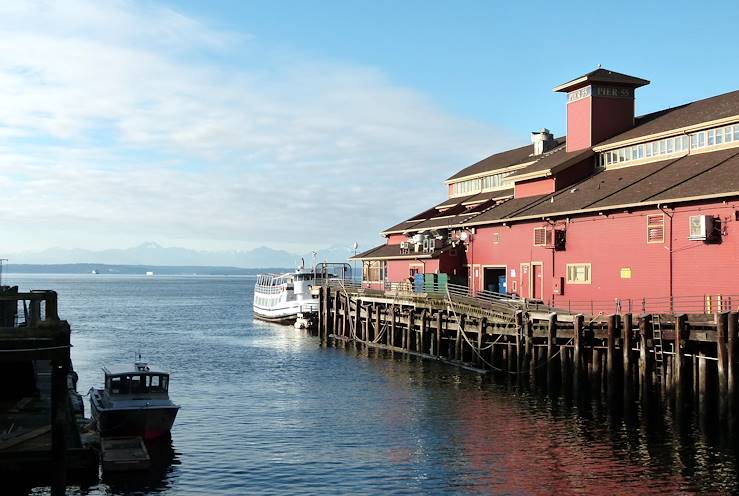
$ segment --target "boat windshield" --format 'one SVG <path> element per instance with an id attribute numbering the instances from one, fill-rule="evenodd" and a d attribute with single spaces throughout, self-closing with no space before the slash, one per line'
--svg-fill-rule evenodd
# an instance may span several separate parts
<path id="1" fill-rule="evenodd" d="M 123 375 L 106 376 L 106 390 L 111 394 L 133 394 L 166 393 L 168 390 L 168 376 L 165 374 L 127 374 Z"/>

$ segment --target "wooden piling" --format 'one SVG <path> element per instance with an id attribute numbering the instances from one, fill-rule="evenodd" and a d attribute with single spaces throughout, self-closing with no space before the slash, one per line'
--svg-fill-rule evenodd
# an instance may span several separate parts
<path id="1" fill-rule="evenodd" d="M 387 338 L 389 346 L 394 347 L 395 345 L 396 317 L 396 308 L 393 303 L 390 310 L 390 323 L 389 332 Z"/>
<path id="2" fill-rule="evenodd" d="M 52 468 L 52 480 L 51 495 L 65 495 L 67 469 L 66 464 L 66 457 L 67 445 L 65 433 L 66 426 L 69 422 L 67 415 L 67 403 L 68 399 L 67 384 L 67 379 L 69 364 L 68 360 L 56 360 L 51 362 L 51 416 L 52 438 L 51 454 Z"/>
<path id="3" fill-rule="evenodd" d="M 631 312 L 623 315 L 623 338 L 622 343 L 623 365 L 623 380 L 625 397 L 629 398 L 632 384 L 631 378 L 632 368 L 631 359 L 633 344 L 633 318 Z"/>
<path id="4" fill-rule="evenodd" d="M 685 385 L 687 379 L 687 375 L 685 367 L 685 345 L 684 340 L 686 336 L 687 316 L 683 314 L 677 316 L 675 323 L 675 340 L 674 342 L 675 352 L 673 364 L 674 369 L 673 380 L 675 384 L 674 390 L 678 400 L 679 405 L 681 401 L 686 390 Z"/>
<path id="5" fill-rule="evenodd" d="M 737 404 L 736 375 L 736 365 L 735 361 L 737 358 L 736 352 L 737 330 L 739 322 L 739 314 L 736 312 L 730 312 L 727 327 L 727 387 L 729 399 L 729 413 L 732 418 L 735 417 Z"/>
<path id="6" fill-rule="evenodd" d="M 582 378 L 583 370 L 582 339 L 583 341 L 584 314 L 577 314 L 574 319 L 573 340 L 573 360 L 574 384 L 575 392 L 577 392 L 581 386 L 580 382 Z"/>
<path id="7" fill-rule="evenodd" d="M 642 399 L 645 400 L 648 398 L 648 394 L 651 384 L 651 375 L 653 368 L 653 358 L 648 349 L 648 344 L 652 338 L 651 315 L 643 315 L 639 323 L 640 356 L 639 369 L 639 381 Z"/>
<path id="8" fill-rule="evenodd" d="M 616 370 L 615 367 L 615 355 L 616 357 L 615 347 L 619 322 L 619 316 L 615 314 L 608 316 L 607 327 L 607 361 L 606 365 L 607 389 L 608 397 L 611 398 L 615 397 L 616 388 L 615 383 Z"/>
<path id="9" fill-rule="evenodd" d="M 723 312 L 718 315 L 717 326 L 717 363 L 719 394 L 719 410 L 722 417 L 725 417 L 728 412 L 728 383 L 727 370 L 728 366 L 727 359 L 727 349 L 726 345 L 728 334 L 728 330 L 729 312 Z"/>
<path id="10" fill-rule="evenodd" d="M 462 345 L 462 338 L 463 340 L 462 334 L 465 322 L 465 318 L 464 315 L 458 315 L 458 326 L 456 335 L 455 348 L 454 359 L 458 361 L 462 360 L 462 354 L 463 350 Z"/>
<path id="11" fill-rule="evenodd" d="M 486 320 L 483 316 L 479 322 L 477 341 L 477 351 L 475 354 L 475 361 L 483 368 L 484 364 L 482 357 L 482 350 L 486 327 Z"/>
<path id="12" fill-rule="evenodd" d="M 546 352 L 547 368 L 547 385 L 550 390 L 554 385 L 554 376 L 556 372 L 554 356 L 556 347 L 557 317 L 557 313 L 550 313 L 548 319 L 548 331 Z"/>
<path id="13" fill-rule="evenodd" d="M 436 342 L 435 354 L 437 357 L 441 356 L 441 348 L 443 329 L 443 313 L 440 309 L 437 313 L 436 330 L 435 336 Z"/>

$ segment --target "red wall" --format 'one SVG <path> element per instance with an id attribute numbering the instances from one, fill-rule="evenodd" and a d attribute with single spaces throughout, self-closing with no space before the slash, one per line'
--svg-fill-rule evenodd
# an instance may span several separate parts
<path id="1" fill-rule="evenodd" d="M 592 127 L 592 141 L 591 146 L 614 136 L 633 127 L 634 125 L 634 109 L 635 101 L 630 98 L 621 98 L 595 97 L 592 103 L 592 114 L 593 118 Z"/>
<path id="2" fill-rule="evenodd" d="M 387 245 L 395 245 L 399 244 L 403 241 L 407 241 L 407 236 L 403 234 L 389 234 L 387 240 Z"/>
<path id="3" fill-rule="evenodd" d="M 553 193 L 555 190 L 555 179 L 550 177 L 545 179 L 539 179 L 522 182 L 516 182 L 514 194 L 515 198 L 520 198 L 534 196 L 549 193 Z"/>
<path id="4" fill-rule="evenodd" d="M 567 134 L 566 149 L 568 152 L 587 148 L 591 146 L 591 104 L 592 96 L 567 104 Z"/>
<path id="5" fill-rule="evenodd" d="M 566 307 L 568 302 L 605 301 L 665 297 L 670 297 L 670 238 L 672 238 L 672 294 L 676 297 L 739 294 L 739 227 L 734 219 L 739 203 L 679 207 L 674 213 L 671 233 L 669 217 L 665 216 L 665 243 L 647 243 L 647 215 L 662 213 L 656 210 L 606 216 L 583 217 L 559 222 L 557 227 L 567 227 L 566 249 L 562 251 L 533 246 L 533 229 L 547 224 L 540 222 L 515 224 L 510 227 L 487 227 L 478 229 L 473 241 L 472 253 L 468 252 L 468 257 L 474 266 L 493 265 L 507 265 L 508 291 L 512 291 L 511 269 L 515 269 L 518 291 L 521 283 L 520 263 L 542 262 L 543 299 Z M 721 244 L 707 244 L 701 241 L 688 240 L 689 216 L 702 214 L 720 216 L 724 233 Z M 565 284 L 562 296 L 553 294 L 554 277 L 566 277 L 567 263 L 592 263 L 592 284 Z M 631 268 L 631 279 L 621 279 L 621 268 Z M 499 233 L 499 244 L 493 244 L 494 232 Z M 480 288 L 483 282 L 479 279 L 474 282 L 476 288 Z"/>
<path id="6" fill-rule="evenodd" d="M 634 123 L 634 110 L 635 100 L 631 98 L 589 97 L 567 104 L 567 142 L 566 147 L 567 151 L 574 151 L 587 148 L 616 135 L 633 127 Z"/>

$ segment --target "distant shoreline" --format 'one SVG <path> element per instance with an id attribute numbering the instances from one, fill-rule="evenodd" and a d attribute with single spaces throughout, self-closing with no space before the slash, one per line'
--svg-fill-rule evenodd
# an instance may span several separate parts
<path id="1" fill-rule="evenodd" d="M 174 266 L 110 264 L 80 263 L 72 263 L 70 264 L 7 264 L 2 267 L 2 274 L 78 274 L 101 275 L 148 275 L 187 275 L 254 275 L 266 272 L 285 272 L 290 269 L 276 267 L 258 268 L 249 268 L 213 266 Z"/>

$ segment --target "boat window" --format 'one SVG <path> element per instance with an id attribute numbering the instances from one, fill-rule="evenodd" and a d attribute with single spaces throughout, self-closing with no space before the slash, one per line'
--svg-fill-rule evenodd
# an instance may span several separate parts
<path id="1" fill-rule="evenodd" d="M 121 394 L 121 390 L 122 378 L 120 377 L 110 377 L 107 382 L 108 382 L 108 390 L 113 394 Z"/>
<path id="2" fill-rule="evenodd" d="M 160 393 L 167 392 L 166 385 L 167 381 L 165 376 L 155 375 L 147 376 L 148 382 L 149 391 L 153 393 Z"/>
<path id="3" fill-rule="evenodd" d="M 140 375 L 130 376 L 130 394 L 139 394 L 146 393 L 147 389 L 146 384 L 144 378 Z"/>

